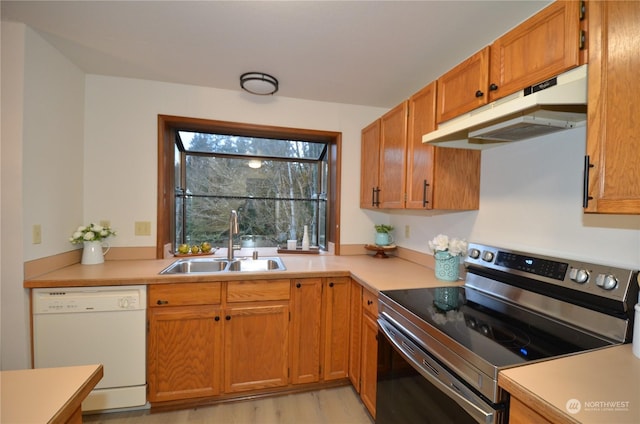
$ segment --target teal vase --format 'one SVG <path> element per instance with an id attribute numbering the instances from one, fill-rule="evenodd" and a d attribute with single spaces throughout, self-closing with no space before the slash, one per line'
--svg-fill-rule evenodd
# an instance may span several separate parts
<path id="1" fill-rule="evenodd" d="M 450 255 L 448 251 L 438 251 L 434 253 L 435 261 L 435 276 L 438 280 L 452 282 L 457 281 L 459 277 L 459 257 Z"/>

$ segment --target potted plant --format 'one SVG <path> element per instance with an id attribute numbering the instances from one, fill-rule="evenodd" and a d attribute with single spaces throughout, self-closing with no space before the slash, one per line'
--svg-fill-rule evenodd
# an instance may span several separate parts
<path id="1" fill-rule="evenodd" d="M 393 242 L 393 238 L 391 235 L 391 231 L 394 229 L 393 226 L 384 224 L 376 224 L 374 226 L 376 231 L 375 244 L 379 246 L 385 246 L 389 245 Z"/>

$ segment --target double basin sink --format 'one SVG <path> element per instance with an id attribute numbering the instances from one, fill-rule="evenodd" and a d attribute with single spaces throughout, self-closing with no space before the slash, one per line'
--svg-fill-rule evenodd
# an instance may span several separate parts
<path id="1" fill-rule="evenodd" d="M 178 260 L 159 273 L 163 275 L 180 274 L 210 273 L 233 272 L 254 272 L 278 270 L 286 270 L 283 261 L 278 257 L 267 257 L 258 259 L 248 258 L 236 258 L 231 260 L 220 258 L 191 258 Z"/>

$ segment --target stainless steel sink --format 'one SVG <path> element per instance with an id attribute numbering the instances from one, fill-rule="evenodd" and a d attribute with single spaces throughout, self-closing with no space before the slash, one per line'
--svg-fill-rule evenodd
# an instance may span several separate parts
<path id="1" fill-rule="evenodd" d="M 250 259 L 242 259 L 236 260 L 230 263 L 228 267 L 228 271 L 240 272 L 245 271 L 245 272 L 258 271 L 280 270 L 285 269 L 284 265 L 280 259 L 281 258 L 268 258 L 254 259 L 248 258 Z"/>
<path id="2" fill-rule="evenodd" d="M 277 270 L 286 270 L 285 265 L 279 257 L 268 257 L 259 259 L 245 258 L 237 258 L 230 261 L 226 259 L 210 258 L 196 258 L 182 259 L 178 260 L 159 273 L 163 275 L 172 274 L 214 273 L 229 272 L 255 272 Z"/>

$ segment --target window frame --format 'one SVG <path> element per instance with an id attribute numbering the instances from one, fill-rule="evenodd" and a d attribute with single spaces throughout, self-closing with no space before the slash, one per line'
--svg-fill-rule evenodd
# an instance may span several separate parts
<path id="1" fill-rule="evenodd" d="M 175 209 L 175 174 L 174 170 L 175 150 L 175 142 L 178 130 L 201 132 L 209 132 L 250 137 L 293 139 L 306 141 L 327 143 L 328 147 L 328 161 L 329 165 L 327 203 L 328 212 L 327 223 L 327 247 L 332 246 L 334 254 L 339 255 L 340 237 L 340 188 L 341 166 L 341 144 L 342 134 L 338 132 L 271 126 L 166 115 L 158 115 L 158 176 L 157 199 L 157 225 L 156 258 L 164 258 L 165 244 L 172 244 L 172 239 L 175 232 L 175 222 L 172 217 Z"/>

